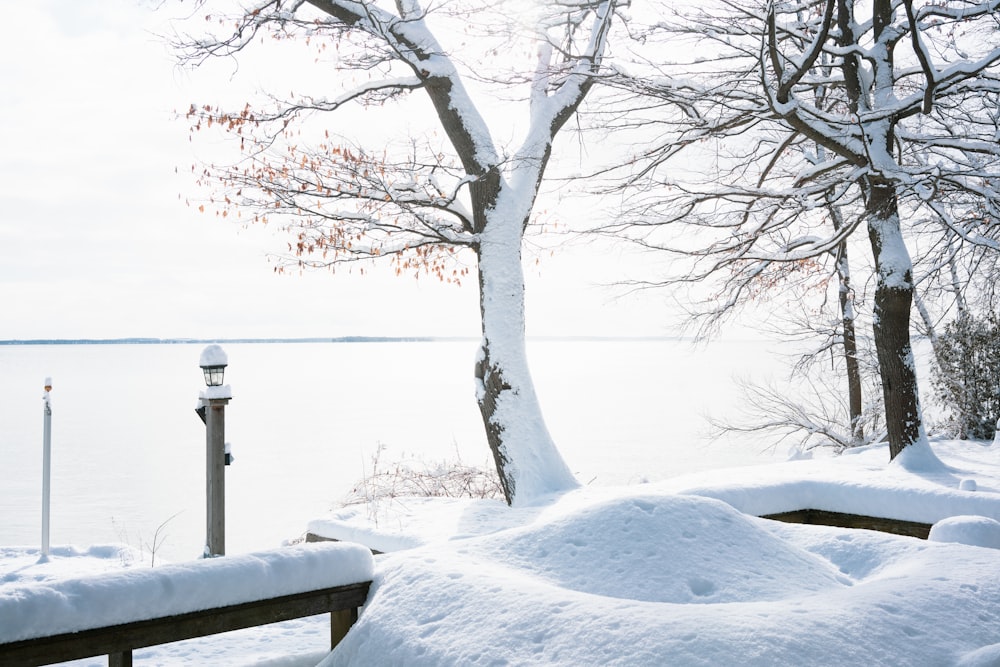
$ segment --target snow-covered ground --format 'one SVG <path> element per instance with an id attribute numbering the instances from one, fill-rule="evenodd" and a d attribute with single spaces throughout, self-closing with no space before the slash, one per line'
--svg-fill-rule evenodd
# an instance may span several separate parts
<path id="1" fill-rule="evenodd" d="M 839 456 L 695 473 L 655 483 L 620 487 L 588 487 L 513 510 L 496 501 L 404 499 L 337 512 L 309 524 L 312 531 L 358 541 L 388 553 L 376 558 L 375 584 L 361 619 L 337 650 L 324 659 L 325 617 L 136 652 L 138 664 L 287 665 L 502 665 L 1000 665 L 1000 445 L 974 442 L 934 441 L 935 458 L 918 451 L 891 465 L 885 446 L 874 446 Z M 29 549 L 0 551 L 0 595 L 32 582 L 123 566 L 116 550 L 97 549 L 55 552 L 43 565 Z M 785 524 L 751 516 L 806 507 L 934 523 L 930 541 L 869 531 Z M 105 664 L 99 658 L 77 664 Z"/>

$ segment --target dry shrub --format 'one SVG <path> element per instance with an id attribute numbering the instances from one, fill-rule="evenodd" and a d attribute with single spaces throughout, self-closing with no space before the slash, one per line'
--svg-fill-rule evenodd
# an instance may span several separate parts
<path id="1" fill-rule="evenodd" d="M 382 456 L 388 447 L 380 443 L 360 481 L 356 483 L 340 502 L 341 506 L 367 505 L 369 518 L 377 518 L 380 504 L 404 497 L 435 497 L 452 498 L 503 499 L 504 495 L 496 470 L 488 464 L 482 466 L 465 465 L 456 449 L 456 458 L 431 461 L 412 455 L 390 462 L 384 461 Z"/>

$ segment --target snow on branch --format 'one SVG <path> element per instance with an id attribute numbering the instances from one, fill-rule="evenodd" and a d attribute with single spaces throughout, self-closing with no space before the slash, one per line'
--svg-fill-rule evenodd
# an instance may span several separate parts
<path id="1" fill-rule="evenodd" d="M 259 3 L 237 18 L 231 34 L 224 38 L 186 38 L 174 44 L 184 62 L 199 64 L 210 57 L 231 56 L 244 49 L 264 30 L 273 35 L 290 35 L 296 30 L 306 36 L 325 34 L 350 47 L 337 53 L 345 68 L 369 71 L 395 62 L 406 66 L 413 74 L 412 78 L 379 81 L 364 85 L 333 100 L 311 100 L 299 105 L 301 109 L 330 110 L 338 108 L 348 101 L 381 94 L 389 97 L 419 87 L 425 88 L 442 120 L 442 125 L 470 174 L 483 175 L 501 161 L 487 127 L 471 99 L 454 64 L 426 24 L 427 15 L 416 0 L 397 3 L 398 16 L 369 1 L 341 0 L 301 0 L 285 7 L 280 0 Z M 321 13 L 319 17 L 299 11 L 307 4 Z M 294 113 L 297 105 L 290 105 L 283 113 Z"/>
<path id="2" fill-rule="evenodd" d="M 926 46 L 921 38 L 919 28 L 913 7 L 912 0 L 904 0 L 904 6 L 909 24 L 912 46 L 926 78 L 926 85 L 923 100 L 922 113 L 927 114 L 931 113 L 934 96 L 934 91 L 937 81 L 937 74 Z"/>
<path id="3" fill-rule="evenodd" d="M 467 90 L 457 68 L 426 24 L 426 15 L 415 0 L 397 3 L 403 18 L 393 17 L 367 3 L 308 0 L 313 4 L 336 16 L 341 5 L 362 6 L 372 17 L 373 32 L 393 50 L 396 58 L 407 65 L 421 81 L 435 108 L 445 131 L 469 173 L 475 175 L 485 174 L 498 164 L 499 156 L 488 128 Z"/>
<path id="4" fill-rule="evenodd" d="M 592 24 L 587 41 L 578 55 L 572 53 L 570 43 L 560 49 L 563 61 L 558 68 L 553 61 L 557 48 L 546 34 L 539 48 L 538 66 L 532 83 L 531 108 L 533 126 L 547 128 L 550 140 L 574 112 L 587 94 L 600 70 L 615 9 L 615 0 L 606 0 L 599 3 L 586 3 L 582 6 L 588 13 L 593 12 Z M 566 41 L 570 42 L 577 26 L 571 21 L 566 21 Z M 565 72 L 559 77 L 553 75 L 561 71 Z"/>
<path id="5" fill-rule="evenodd" d="M 1000 0 L 990 0 L 989 2 L 971 3 L 963 3 L 958 7 L 953 7 L 945 3 L 928 3 L 919 9 L 916 16 L 918 21 L 923 22 L 929 18 L 936 17 L 957 21 L 970 19 L 982 16 L 986 16 L 1000 10 Z"/>
<path id="6" fill-rule="evenodd" d="M 795 63 L 792 72 L 786 72 L 782 69 L 775 48 L 770 50 L 772 65 L 779 79 L 779 84 L 776 96 L 780 103 L 786 103 L 792 90 L 813 68 L 822 51 L 830 29 L 833 10 L 835 4 L 834 0 L 827 0 L 820 29 L 813 38 L 811 44 L 800 59 Z M 775 29 L 775 15 L 773 8 L 768 17 L 768 26 L 769 42 L 773 44 L 777 41 L 774 35 Z"/>
<path id="7" fill-rule="evenodd" d="M 550 156 L 553 140 L 565 123 L 574 115 L 593 86 L 601 70 L 604 52 L 615 9 L 615 0 L 596 2 L 571 3 L 558 29 L 563 31 L 562 41 L 550 33 L 551 27 L 542 19 L 538 25 L 539 40 L 537 65 L 531 83 L 529 101 L 530 125 L 525 139 L 515 156 L 513 164 L 519 178 L 515 188 L 533 188 L 536 193 Z M 574 43 L 578 28 L 588 16 L 592 16 L 590 33 L 577 54 Z"/>

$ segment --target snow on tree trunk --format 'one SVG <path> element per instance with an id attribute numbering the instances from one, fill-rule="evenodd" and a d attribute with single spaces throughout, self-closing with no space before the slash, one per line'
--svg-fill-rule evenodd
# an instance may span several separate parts
<path id="1" fill-rule="evenodd" d="M 868 230 L 876 266 L 877 281 L 874 310 L 874 339 L 882 383 L 891 460 L 909 446 L 926 441 L 919 400 L 914 358 L 910 340 L 909 320 L 913 294 L 912 263 L 902 236 L 894 185 L 868 178 Z"/>
<path id="2" fill-rule="evenodd" d="M 506 202 L 502 201 L 488 214 L 490 219 L 480 237 L 478 256 L 482 326 L 482 340 L 476 363 L 477 399 L 486 429 L 488 443 L 492 452 L 508 504 L 529 502 L 538 497 L 575 488 L 578 483 L 566 465 L 547 430 L 528 367 L 525 344 L 524 279 L 521 261 L 521 232 L 523 224 L 519 216 L 502 215 Z"/>

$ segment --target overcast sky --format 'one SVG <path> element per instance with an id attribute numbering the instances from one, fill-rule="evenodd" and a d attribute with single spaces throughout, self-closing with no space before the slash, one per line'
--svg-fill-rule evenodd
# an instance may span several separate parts
<path id="1" fill-rule="evenodd" d="M 344 274 L 274 275 L 266 254 L 285 249 L 283 236 L 269 230 L 242 228 L 200 213 L 183 201 L 205 196 L 190 179 L 190 166 L 203 157 L 207 146 L 189 142 L 187 122 L 175 115 L 191 104 L 245 95 L 221 68 L 192 72 L 179 70 L 162 39 L 169 7 L 155 12 L 140 0 L 35 0 L 8 4 L 0 35 L 0 146 L 0 254 L 0 339 L 53 338 L 308 336 L 383 335 L 478 335 L 478 298 L 473 280 L 461 288 L 434 284 L 431 279 L 395 278 L 387 268 L 365 277 Z M 653 335 L 669 333 L 669 322 L 657 296 L 613 300 L 613 292 L 600 285 L 615 278 L 620 258 L 581 245 L 551 258 L 547 252 L 539 268 L 528 259 L 528 335 Z M 254 65 L 263 86 L 283 79 L 284 70 Z"/>

